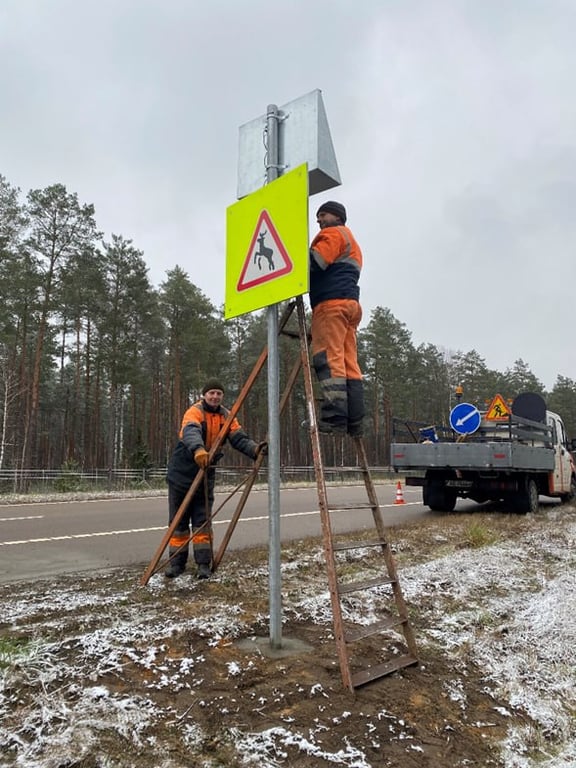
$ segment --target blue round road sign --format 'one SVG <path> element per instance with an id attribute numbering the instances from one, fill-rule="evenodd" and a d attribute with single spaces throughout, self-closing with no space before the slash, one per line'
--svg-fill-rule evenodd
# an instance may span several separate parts
<path id="1" fill-rule="evenodd" d="M 450 424 L 453 430 L 461 434 L 470 434 L 474 432 L 479 428 L 481 421 L 481 416 L 476 406 L 468 403 L 460 403 L 452 409 L 450 415 Z"/>

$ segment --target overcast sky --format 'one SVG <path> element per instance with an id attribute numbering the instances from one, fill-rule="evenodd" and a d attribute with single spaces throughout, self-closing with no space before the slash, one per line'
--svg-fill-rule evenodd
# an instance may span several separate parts
<path id="1" fill-rule="evenodd" d="M 410 330 L 415 344 L 427 342 L 455 351 L 477 350 L 489 367 L 503 371 L 521 357 L 549 390 L 559 374 L 576 380 L 574 328 L 576 277 L 576 44 L 576 1 L 566 0 L 210 0 L 0 0 L 0 174 L 24 192 L 61 182 L 84 203 L 94 203 L 98 228 L 130 239 L 143 253 L 155 287 L 177 263 L 216 305 L 224 303 L 226 208 L 236 201 L 239 126 L 264 114 L 269 103 L 282 105 L 316 89 L 321 89 L 343 185 L 311 198 L 311 236 L 316 232 L 313 213 L 325 199 L 340 199 L 348 208 L 349 224 L 364 250 L 365 264 L 361 285 L 365 322 L 376 305 L 386 307 Z"/>

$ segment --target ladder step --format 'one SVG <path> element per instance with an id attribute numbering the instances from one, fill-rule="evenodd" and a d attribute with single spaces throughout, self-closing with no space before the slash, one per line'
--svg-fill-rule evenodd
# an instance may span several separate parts
<path id="1" fill-rule="evenodd" d="M 357 642 L 357 641 L 385 631 L 404 624 L 407 622 L 407 619 L 399 616 L 393 616 L 368 625 L 359 625 L 345 630 L 345 641 L 349 643 Z"/>
<path id="2" fill-rule="evenodd" d="M 335 551 L 340 551 L 358 549 L 374 547 L 385 547 L 389 546 L 387 541 L 383 540 L 378 540 L 376 541 L 363 541 L 344 543 L 333 543 L 332 548 Z"/>
<path id="3" fill-rule="evenodd" d="M 339 511 L 358 510 L 372 509 L 376 510 L 380 507 L 367 503 L 362 504 L 343 504 L 336 506 L 328 506 L 328 511 L 333 512 Z"/>
<path id="4" fill-rule="evenodd" d="M 402 668 L 418 664 L 418 659 L 409 655 L 404 655 L 390 661 L 367 669 L 356 673 L 352 677 L 352 686 L 356 688 L 371 681 L 390 674 Z"/>
<path id="5" fill-rule="evenodd" d="M 300 333 L 299 331 L 295 331 L 288 329 L 284 328 L 280 330 L 279 335 L 282 335 L 287 336 L 291 338 L 295 338 L 299 339 L 300 337 Z"/>
<path id="6" fill-rule="evenodd" d="M 389 584 L 387 585 L 395 584 L 397 580 L 396 579 L 382 578 L 379 578 L 370 580 L 353 582 L 338 585 L 338 590 L 339 594 L 344 594 Z"/>

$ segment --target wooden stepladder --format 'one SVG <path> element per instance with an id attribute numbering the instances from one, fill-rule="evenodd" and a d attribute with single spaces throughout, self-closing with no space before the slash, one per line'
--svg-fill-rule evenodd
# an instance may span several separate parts
<path id="1" fill-rule="evenodd" d="M 308 418 L 318 498 L 337 653 L 344 685 L 352 691 L 371 681 L 418 662 L 416 645 L 396 569 L 395 561 L 388 542 L 382 514 L 370 473 L 362 438 L 347 438 L 354 441 L 368 501 L 360 505 L 333 507 L 329 506 L 320 438 L 317 423 L 308 337 L 303 299 L 299 297 L 287 306 L 279 323 L 279 333 L 300 339 L 300 352 L 288 376 L 280 401 L 280 413 L 284 412 L 302 368 L 308 411 Z M 369 538 L 353 541 L 336 540 L 332 531 L 332 517 L 336 512 L 371 509 L 374 528 Z M 378 550 L 382 558 L 368 565 L 378 573 L 370 578 L 352 582 L 341 576 L 346 551 Z M 219 548 L 213 558 L 213 570 L 217 569 L 228 545 L 262 464 L 260 456 L 248 478 Z M 158 568 L 170 537 L 189 500 L 198 487 L 202 477 L 200 471 L 140 582 L 145 585 Z M 243 403 L 267 358 L 267 350 L 263 350 L 211 451 L 215 454 L 224 441 L 231 421 Z M 352 612 L 356 615 L 370 602 L 370 616 L 378 613 L 378 619 L 370 624 L 355 624 L 347 618 Z M 288 322 L 296 307 L 299 332 L 288 330 Z"/>
<path id="2" fill-rule="evenodd" d="M 348 438 L 354 441 L 367 495 L 367 504 L 333 507 L 329 505 L 315 408 L 310 357 L 303 302 L 300 296 L 297 302 L 302 367 L 309 411 L 308 415 L 330 595 L 332 607 L 335 638 L 343 683 L 351 690 L 405 667 L 418 664 L 416 645 L 399 581 L 394 558 L 387 540 L 383 517 L 369 470 L 362 438 Z M 359 541 L 335 541 L 332 530 L 332 516 L 335 511 L 370 509 L 374 520 L 374 532 L 370 538 Z M 354 550 L 368 550 L 376 548 L 382 555 L 378 577 L 352 582 L 341 578 L 343 552 Z M 361 610 L 362 598 L 371 590 L 378 590 L 377 604 L 382 615 L 372 624 L 353 624 L 345 619 L 346 601 L 354 595 L 355 613 Z M 397 652 L 397 639 L 403 635 L 404 652 Z M 391 647 L 390 658 L 382 659 L 386 643 Z M 367 642 L 373 636 L 380 636 L 382 647 L 373 641 Z"/>

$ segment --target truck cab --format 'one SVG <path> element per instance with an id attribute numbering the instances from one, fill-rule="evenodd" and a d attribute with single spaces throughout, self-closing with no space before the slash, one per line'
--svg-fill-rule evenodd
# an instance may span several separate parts
<path id="1" fill-rule="evenodd" d="M 546 411 L 546 421 L 552 432 L 552 442 L 555 454 L 555 464 L 554 469 L 549 475 L 549 491 L 551 496 L 558 496 L 567 500 L 576 494 L 576 471 L 573 457 L 569 449 L 569 444 L 563 422 L 559 415 L 550 411 Z"/>

